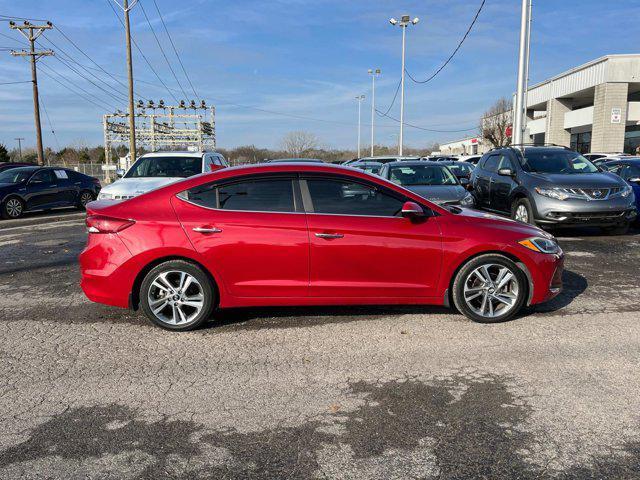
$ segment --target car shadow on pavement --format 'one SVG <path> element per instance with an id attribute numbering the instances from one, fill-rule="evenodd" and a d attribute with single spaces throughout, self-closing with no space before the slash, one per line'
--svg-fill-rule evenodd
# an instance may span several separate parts
<path id="1" fill-rule="evenodd" d="M 211 429 L 194 421 L 164 417 L 154 420 L 139 417 L 136 410 L 120 404 L 72 407 L 28 431 L 27 438 L 0 451 L 0 477 L 19 478 L 37 471 L 55 478 L 76 476 L 142 479 L 153 478 L 229 478 L 233 479 L 318 478 L 434 478 L 445 479 L 512 478 L 524 479 L 547 478 L 579 479 L 592 478 L 628 478 L 640 468 L 640 442 L 629 442 L 593 457 L 591 465 L 573 466 L 559 472 L 551 472 L 529 461 L 526 454 L 550 445 L 550 439 L 537 436 L 525 429 L 532 410 L 525 399 L 513 393 L 514 382 L 508 378 L 467 369 L 455 374 L 426 381 L 413 377 L 383 382 L 351 381 L 343 396 L 358 406 L 342 409 L 339 398 L 325 410 L 308 418 L 254 432 L 233 428 Z"/>
<path id="2" fill-rule="evenodd" d="M 570 305 L 573 301 L 587 290 L 588 286 L 587 278 L 582 275 L 573 271 L 565 269 L 562 276 L 563 284 L 562 291 L 556 297 L 549 301 L 541 304 L 534 305 L 525 309 L 521 313 L 521 317 L 533 313 L 551 313 L 556 312 Z"/>
<path id="3" fill-rule="evenodd" d="M 244 329 L 282 328 L 298 328 L 336 323 L 341 323 L 364 320 L 381 320 L 393 315 L 406 315 L 448 313 L 454 312 L 444 307 L 424 305 L 394 305 L 380 306 L 360 305 L 358 306 L 315 306 L 281 307 L 239 308 L 219 310 L 213 313 L 212 321 L 207 325 L 212 328 L 221 327 L 238 327 Z"/>

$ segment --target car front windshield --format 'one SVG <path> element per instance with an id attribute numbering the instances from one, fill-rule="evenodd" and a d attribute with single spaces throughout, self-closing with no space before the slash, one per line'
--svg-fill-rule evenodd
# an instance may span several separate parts
<path id="1" fill-rule="evenodd" d="M 124 177 L 127 178 L 158 177 L 179 177 L 186 178 L 197 174 L 202 173 L 202 157 L 196 157 L 170 156 L 163 157 L 157 156 L 140 158 L 131 168 Z"/>
<path id="2" fill-rule="evenodd" d="M 17 184 L 26 182 L 31 175 L 35 171 L 31 168 L 24 169 L 22 168 L 13 168 L 0 173 L 0 183 L 11 184 Z"/>
<path id="3" fill-rule="evenodd" d="M 554 150 L 548 149 L 542 150 L 530 149 L 524 151 L 524 159 L 522 163 L 523 168 L 528 172 L 552 174 L 573 174 L 596 173 L 600 170 L 584 157 L 576 152 L 568 150 Z"/>
<path id="4" fill-rule="evenodd" d="M 393 182 L 400 185 L 405 186 L 434 185 L 448 185 L 453 186 L 459 184 L 456 178 L 445 166 L 427 165 L 408 165 L 404 166 L 390 167 L 389 179 Z"/>

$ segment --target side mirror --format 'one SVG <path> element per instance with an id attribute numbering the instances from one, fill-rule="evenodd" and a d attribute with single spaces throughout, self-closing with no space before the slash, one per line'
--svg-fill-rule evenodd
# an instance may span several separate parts
<path id="1" fill-rule="evenodd" d="M 628 180 L 629 183 L 633 183 L 640 184 L 640 177 L 633 177 Z"/>
<path id="2" fill-rule="evenodd" d="M 459 180 L 460 184 L 464 187 L 466 187 L 469 185 L 470 181 L 468 177 L 460 177 Z"/>
<path id="3" fill-rule="evenodd" d="M 123 169 L 117 169 L 116 171 L 116 175 L 118 178 L 122 178 L 124 176 L 125 172 L 125 170 Z"/>
<path id="4" fill-rule="evenodd" d="M 502 176 L 507 176 L 512 177 L 514 174 L 513 170 L 509 168 L 500 168 L 497 173 Z"/>
<path id="5" fill-rule="evenodd" d="M 422 207 L 416 203 L 411 201 L 408 201 L 403 204 L 401 213 L 403 217 L 412 219 L 424 217 L 425 213 Z"/>

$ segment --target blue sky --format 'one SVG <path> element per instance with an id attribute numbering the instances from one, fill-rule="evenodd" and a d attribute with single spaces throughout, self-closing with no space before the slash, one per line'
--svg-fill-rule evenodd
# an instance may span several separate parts
<path id="1" fill-rule="evenodd" d="M 430 75 L 453 50 L 476 12 L 481 0 L 426 0 L 418 1 L 364 0 L 190 0 L 184 1 L 156 0 L 198 95 L 217 107 L 217 135 L 220 148 L 251 144 L 276 148 L 287 131 L 304 130 L 315 133 L 326 147 L 355 148 L 357 115 L 356 95 L 364 93 L 363 124 L 370 123 L 370 80 L 366 69 L 377 67 L 383 69 L 376 93 L 378 107 L 387 109 L 400 76 L 401 30 L 388 24 L 389 17 L 408 13 L 422 20 L 407 30 L 407 69 L 418 79 Z M 410 123 L 443 131 L 473 128 L 482 112 L 497 98 L 511 94 L 515 87 L 520 0 L 488 0 L 471 35 L 450 65 L 426 86 L 407 82 L 405 120 Z M 597 57 L 614 53 L 637 53 L 640 49 L 639 0 L 541 0 L 534 2 L 531 65 L 531 80 L 536 82 Z M 92 59 L 115 76 L 125 75 L 123 31 L 106 0 L 0 0 L 0 15 L 51 20 Z M 105 110 L 70 92 L 43 74 L 39 80 L 42 99 L 60 144 L 97 145 L 102 142 L 101 119 Z M 25 137 L 27 146 L 35 144 L 30 84 L 0 85 L 0 142 L 12 147 L 16 136 Z M 132 11 L 132 34 L 153 66 L 179 99 L 184 97 L 166 64 L 138 5 Z M 94 100 L 124 109 L 124 104 L 109 97 L 50 56 L 40 61 L 89 92 Z M 0 83 L 30 79 L 28 64 L 0 49 Z M 417 146 L 464 137 L 464 132 L 428 132 L 406 128 L 405 145 Z M 81 64 L 96 67 L 55 30 L 45 36 Z M 175 60 L 152 0 L 141 0 L 170 59 Z M 398 128 L 393 121 L 376 117 L 378 143 L 393 144 Z M 134 49 L 134 68 L 137 79 L 155 84 L 159 81 Z M 19 34 L 0 21 L 0 47 L 19 48 Z M 171 95 L 163 88 L 140 82 L 136 88 L 145 97 L 169 100 Z M 58 148 L 44 113 L 43 124 L 45 146 Z M 178 64 L 173 62 L 174 69 L 185 90 L 190 91 Z M 272 114 L 258 109 L 323 120 L 317 121 Z M 93 70 L 120 91 L 122 87 L 100 72 Z M 368 142 L 368 126 L 363 126 L 363 142 Z M 398 103 L 390 113 L 398 117 Z"/>

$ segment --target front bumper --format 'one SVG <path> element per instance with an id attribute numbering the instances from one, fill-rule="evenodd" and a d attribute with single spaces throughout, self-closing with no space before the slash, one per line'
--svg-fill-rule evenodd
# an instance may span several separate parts
<path id="1" fill-rule="evenodd" d="M 601 226 L 609 226 L 634 221 L 637 215 L 634 196 L 611 198 L 604 200 L 588 200 L 575 199 L 559 200 L 536 194 L 534 196 L 534 216 L 537 223 L 558 226 L 574 226 L 578 225 Z"/>

